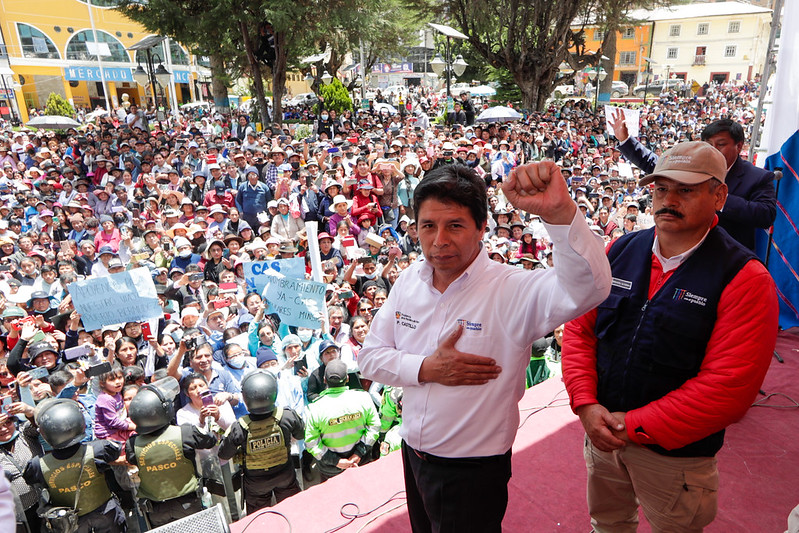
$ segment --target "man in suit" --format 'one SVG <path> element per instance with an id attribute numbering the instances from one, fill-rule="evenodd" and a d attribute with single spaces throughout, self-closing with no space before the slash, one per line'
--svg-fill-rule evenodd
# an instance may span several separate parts
<path id="1" fill-rule="evenodd" d="M 726 183 L 728 187 L 728 197 L 722 211 L 718 212 L 719 224 L 737 241 L 752 251 L 755 247 L 755 228 L 768 229 L 774 222 L 776 215 L 776 195 L 773 183 L 774 173 L 756 167 L 739 156 L 744 144 L 744 132 L 740 124 L 729 119 L 719 119 L 709 124 L 701 133 L 701 140 L 712 145 L 724 155 L 727 165 Z M 624 113 L 619 109 L 613 115 L 609 121 L 619 142 L 619 149 L 627 159 L 648 174 L 653 171 L 659 157 L 643 146 L 639 140 L 630 136 L 624 120 Z"/>

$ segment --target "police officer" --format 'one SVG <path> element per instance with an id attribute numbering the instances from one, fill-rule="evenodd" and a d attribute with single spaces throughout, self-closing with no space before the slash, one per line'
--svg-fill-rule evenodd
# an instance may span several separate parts
<path id="1" fill-rule="evenodd" d="M 346 469 L 366 463 L 371 455 L 372 448 L 377 439 L 380 428 L 380 420 L 370 395 L 366 391 L 350 390 L 347 386 L 347 365 L 339 359 L 328 362 L 325 371 L 325 378 L 328 388 L 322 392 L 317 400 L 309 405 L 309 412 L 305 435 L 307 449 L 316 458 L 322 482 L 337 475 Z"/>
<path id="2" fill-rule="evenodd" d="M 129 414 L 136 426 L 137 434 L 130 437 L 126 444 L 126 453 L 129 464 L 138 465 L 140 482 L 138 497 L 143 501 L 151 527 L 157 527 L 203 510 L 198 492 L 199 482 L 195 467 L 195 449 L 212 449 L 216 444 L 216 438 L 191 425 L 173 425 L 172 402 L 177 390 L 177 382 L 172 378 L 165 378 L 153 384 L 142 387 L 131 402 Z"/>
<path id="3" fill-rule="evenodd" d="M 49 506 L 70 508 L 75 511 L 79 532 L 126 531 L 125 516 L 113 493 L 125 495 L 114 478 L 110 464 L 120 456 L 121 446 L 115 442 L 101 439 L 83 443 L 86 428 L 82 410 L 73 399 L 46 399 L 36 409 L 35 420 L 42 438 L 54 449 L 40 458 L 35 457 L 30 460 L 22 475 L 27 483 L 44 489 L 42 511 Z M 59 519 L 45 514 L 44 522 L 53 522 L 57 532 Z M 62 513 L 60 520 L 69 521 L 69 516 Z"/>
<path id="4" fill-rule="evenodd" d="M 249 413 L 231 425 L 221 443 L 218 454 L 220 459 L 230 459 L 237 455 L 244 468 L 244 492 L 247 514 L 251 514 L 261 508 L 270 506 L 273 494 L 277 503 L 300 492 L 290 453 L 292 437 L 298 440 L 304 438 L 304 422 L 293 410 L 274 406 L 278 392 L 276 376 L 265 370 L 256 370 L 243 377 L 241 386 L 243 399 Z"/>
<path id="5" fill-rule="evenodd" d="M 402 407 L 403 387 L 398 387 L 386 386 L 383 392 L 380 410 L 381 427 L 380 434 L 381 438 L 380 449 L 380 455 L 386 455 L 391 452 L 400 449 L 402 440 L 399 432 L 402 422 Z"/>

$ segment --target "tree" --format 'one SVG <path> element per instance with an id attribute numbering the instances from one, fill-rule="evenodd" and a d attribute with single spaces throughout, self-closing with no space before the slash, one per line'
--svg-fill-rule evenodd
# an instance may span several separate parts
<path id="1" fill-rule="evenodd" d="M 209 57 L 212 76 L 212 91 L 216 108 L 223 112 L 227 110 L 227 70 L 226 59 L 243 53 L 238 45 L 241 39 L 237 24 L 230 16 L 230 0 L 149 0 L 145 3 L 140 0 L 120 0 L 116 9 L 132 20 L 144 26 L 148 31 L 173 38 L 189 48 L 192 53 Z"/>
<path id="2" fill-rule="evenodd" d="M 73 118 L 75 114 L 74 108 L 70 104 L 70 103 L 58 94 L 54 93 L 50 93 L 45 108 L 45 115 L 55 115 Z"/>
<path id="3" fill-rule="evenodd" d="M 352 101 L 347 90 L 339 80 L 334 78 L 330 84 L 321 86 L 319 93 L 324 99 L 324 108 L 328 110 L 334 110 L 339 114 L 345 111 L 353 109 Z"/>
<path id="4" fill-rule="evenodd" d="M 571 65 L 582 69 L 594 56 L 576 56 L 569 52 L 579 35 L 571 30 L 572 21 L 589 0 L 506 0 L 482 1 L 452 0 L 436 3 L 431 0 L 407 0 L 425 19 L 451 20 L 458 29 L 465 34 L 473 47 L 493 68 L 507 68 L 521 91 L 523 108 L 541 110 L 552 89 L 559 80 L 559 65 L 567 59 Z"/>

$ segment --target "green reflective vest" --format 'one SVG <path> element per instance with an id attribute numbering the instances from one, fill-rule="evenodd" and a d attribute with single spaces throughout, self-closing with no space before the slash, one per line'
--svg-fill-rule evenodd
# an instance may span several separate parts
<path id="1" fill-rule="evenodd" d="M 244 457 L 244 466 L 249 470 L 265 470 L 286 464 L 288 460 L 288 446 L 285 440 L 283 432 L 279 424 L 283 413 L 282 408 L 277 408 L 272 416 L 266 419 L 253 421 L 248 415 L 239 420 L 239 424 L 247 434 Z"/>
<path id="2" fill-rule="evenodd" d="M 39 459 L 41 470 L 50 494 L 50 501 L 53 506 L 74 508 L 79 474 L 81 487 L 78 497 L 78 505 L 76 511 L 79 516 L 83 516 L 93 511 L 113 497 L 104 476 L 97 468 L 92 447 L 87 445 L 82 445 L 74 455 L 64 460 L 57 459 L 50 453 Z M 80 473 L 83 466 L 83 474 Z"/>
<path id="3" fill-rule="evenodd" d="M 329 450 L 338 453 L 349 453 L 361 440 L 369 447 L 377 440 L 380 428 L 380 419 L 369 394 L 365 391 L 349 390 L 346 386 L 325 389 L 319 398 L 309 405 L 305 436 L 306 448 L 319 460 Z"/>
<path id="4" fill-rule="evenodd" d="M 180 426 L 171 425 L 162 434 L 156 437 L 152 435 L 140 435 L 136 437 L 134 449 L 138 464 L 141 483 L 138 492 L 139 497 L 154 501 L 160 502 L 176 498 L 197 491 L 198 485 L 194 464 L 184 456 L 182 439 Z"/>

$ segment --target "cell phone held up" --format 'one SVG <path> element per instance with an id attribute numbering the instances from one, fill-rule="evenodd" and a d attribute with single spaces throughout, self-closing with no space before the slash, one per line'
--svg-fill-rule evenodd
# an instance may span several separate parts
<path id="1" fill-rule="evenodd" d="M 152 334 L 150 325 L 148 322 L 144 322 L 141 326 L 142 336 L 143 334 L 144 339 L 148 341 L 153 339 L 154 338 Z"/>
<path id="2" fill-rule="evenodd" d="M 213 405 L 214 401 L 213 393 L 209 390 L 208 390 L 201 392 L 201 397 L 203 406 L 206 407 Z"/>

